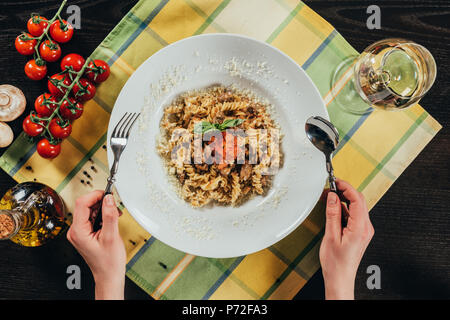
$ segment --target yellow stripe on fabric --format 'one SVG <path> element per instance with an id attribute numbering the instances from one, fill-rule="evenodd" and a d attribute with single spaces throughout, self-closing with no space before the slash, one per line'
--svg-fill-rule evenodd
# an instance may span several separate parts
<path id="1" fill-rule="evenodd" d="M 308 281 L 295 272 L 291 272 L 278 287 L 268 298 L 270 300 L 289 300 L 293 298 Z"/>
<path id="2" fill-rule="evenodd" d="M 347 141 L 347 142 L 371 163 L 376 167 L 379 163 L 379 161 L 378 161 L 369 154 L 364 147 L 360 146 L 354 139 L 351 139 Z M 398 179 L 396 178 L 398 177 L 385 168 L 382 168 L 381 171 L 386 177 L 392 180 Z"/>
<path id="3" fill-rule="evenodd" d="M 88 165 L 95 168 L 94 170 L 97 171 L 98 169 L 102 171 L 106 174 L 110 174 L 109 173 L 108 165 L 99 159 L 94 156 L 91 156 Z M 69 142 L 75 147 L 83 154 L 87 154 L 89 151 L 82 145 L 76 140 L 69 136 L 69 137 L 64 140 Z"/>
<path id="4" fill-rule="evenodd" d="M 190 3 L 188 4 L 194 6 L 203 12 L 206 16 L 211 16 L 221 3 L 223 3 L 223 0 L 210 0 L 206 1 L 202 0 L 185 0 Z"/>
<path id="5" fill-rule="evenodd" d="M 395 173 L 399 176 L 408 166 L 413 160 L 425 147 L 431 140 L 434 136 L 434 134 L 431 134 L 421 126 L 418 126 L 412 134 L 408 138 L 399 148 L 389 161 L 383 166 Z"/>
<path id="6" fill-rule="evenodd" d="M 277 2 L 283 7 L 287 10 L 290 11 L 291 11 L 296 8 L 299 4 L 299 0 L 274 0 Z"/>
<path id="7" fill-rule="evenodd" d="M 67 142 L 63 142 L 60 155 L 52 160 L 42 158 L 36 151 L 12 178 L 16 179 L 16 175 L 20 175 L 22 181 L 32 181 L 35 177 L 38 181 L 42 181 L 55 190 L 58 186 L 78 163 L 80 162 L 84 155 L 76 148 L 71 144 Z M 26 170 L 29 165 L 33 170 Z"/>
<path id="8" fill-rule="evenodd" d="M 429 117 L 422 122 L 421 125 L 425 131 L 427 131 L 430 135 L 434 135 L 437 130 L 440 130 L 441 126 L 438 124 L 438 126 L 433 126 L 433 123 L 438 123 L 431 117 Z M 409 108 L 404 111 L 407 116 L 409 116 L 414 122 L 417 118 L 417 114 L 423 112 L 422 110 L 424 110 L 419 106 L 421 105 L 416 105 Z"/>
<path id="9" fill-rule="evenodd" d="M 232 275 L 225 280 L 215 292 L 211 295 L 210 300 L 253 300 L 258 298 L 256 294 L 252 295 L 240 285 L 240 283 L 234 280 Z"/>
<path id="10" fill-rule="evenodd" d="M 126 208 L 122 210 L 123 213 L 119 220 L 119 231 L 121 236 L 124 241 L 125 248 L 127 253 L 127 264 L 139 250 L 151 236 L 151 235 L 136 222 Z"/>
<path id="11" fill-rule="evenodd" d="M 321 229 L 321 227 L 317 226 L 311 219 L 307 218 L 302 223 L 303 226 L 308 229 L 315 234 L 319 233 Z"/>
<path id="12" fill-rule="evenodd" d="M 197 29 L 202 25 L 205 20 L 199 15 L 187 4 L 182 0 L 170 0 L 154 19 L 150 22 L 149 27 L 159 35 L 164 40 L 169 43 L 188 37 L 194 34 Z"/>
<path id="13" fill-rule="evenodd" d="M 290 12 L 289 13 L 285 19 L 275 28 L 273 30 L 266 40 L 266 42 L 270 43 L 274 42 L 272 41 L 278 37 L 278 36 L 286 27 L 299 12 L 301 10 L 302 10 L 305 5 L 301 2 L 299 2 L 297 6 Z"/>
<path id="14" fill-rule="evenodd" d="M 364 190 L 361 191 L 365 198 L 367 206 L 370 211 L 388 190 L 395 181 L 390 179 L 383 175 L 377 174 L 371 181 Z M 392 172 L 392 167 L 391 170 Z"/>
<path id="15" fill-rule="evenodd" d="M 413 124 L 413 120 L 402 111 L 396 112 L 391 112 L 387 115 L 385 110 L 374 110 L 372 113 L 350 139 L 360 146 L 364 146 L 364 150 L 379 163 L 385 156 L 396 144 L 399 140 L 411 126 Z M 375 143 L 367 143 L 367 141 L 375 141 Z"/>
<path id="16" fill-rule="evenodd" d="M 219 25 L 219 24 L 212 19 L 216 18 L 213 16 L 214 10 L 218 8 L 223 1 L 221 0 L 199 1 L 191 0 L 184 0 L 193 10 L 197 12 L 197 14 L 204 18 L 206 23 L 213 26 L 218 32 L 226 32 L 226 30 Z M 205 30 L 207 26 L 203 26 L 205 27 L 200 27 L 200 31 Z M 195 34 L 199 33 L 198 29 Z"/>
<path id="17" fill-rule="evenodd" d="M 119 57 L 110 68 L 111 70 L 111 74 L 107 82 L 103 83 L 97 87 L 97 94 L 94 100 L 98 103 L 98 99 L 101 99 L 101 101 L 104 105 L 108 106 L 112 109 L 119 94 L 129 77 L 134 71 L 132 67 L 122 59 Z M 106 52 L 111 51 L 108 49 L 103 49 L 102 52 Z"/>
<path id="18" fill-rule="evenodd" d="M 242 260 L 246 258 L 246 256 L 242 256 L 234 259 L 231 265 L 224 265 L 220 259 L 210 259 L 210 262 L 220 270 L 225 276 L 220 285 L 216 290 L 216 291 L 222 292 L 222 286 L 229 281 L 227 280 L 233 281 L 235 285 L 239 286 L 240 289 L 244 291 L 253 299 L 260 299 L 260 296 L 249 287 L 241 280 L 234 275 L 232 271 L 237 267 Z M 222 296 L 226 296 L 229 292 L 223 292 Z M 208 297 L 210 297 L 214 294 L 212 294 Z"/>
<path id="19" fill-rule="evenodd" d="M 424 111 L 422 115 L 416 120 L 406 132 L 397 142 L 392 148 L 366 178 L 359 186 L 357 189 L 360 191 L 364 190 L 371 181 L 376 174 L 387 164 L 398 151 L 407 140 L 413 135 L 416 130 L 428 115 L 428 113 Z"/>
<path id="20" fill-rule="evenodd" d="M 132 74 L 135 70 L 131 65 L 119 56 L 113 51 L 110 49 L 106 47 L 100 47 L 101 52 L 106 55 L 110 58 L 114 58 L 114 62 L 112 66 L 110 66 L 111 68 L 118 67 L 124 74 L 125 72 L 125 76 L 120 76 L 119 78 L 116 72 L 112 71 L 110 77 L 112 76 L 115 81 L 111 81 L 107 82 L 115 84 L 117 82 L 118 78 L 120 79 L 119 83 L 124 80 L 126 81 Z"/>
<path id="21" fill-rule="evenodd" d="M 265 293 L 272 283 L 274 283 L 279 275 L 286 269 L 286 264 L 284 263 L 270 251 L 266 249 L 246 256 L 236 269 L 231 273 L 236 277 L 242 281 L 248 287 L 261 296 Z M 254 271 L 258 269 L 258 273 Z"/>
<path id="22" fill-rule="evenodd" d="M 296 267 L 300 269 L 306 274 L 306 279 L 307 279 L 311 278 L 320 266 L 319 257 L 319 252 L 321 244 L 321 241 L 317 241 L 315 244 L 309 251 L 301 260 Z"/>
<path id="23" fill-rule="evenodd" d="M 373 164 L 357 151 L 351 144 L 347 143 L 342 148 L 333 158 L 333 164 L 336 176 L 337 176 L 355 186 L 359 186 L 366 178 L 375 168 L 376 166 Z"/>
<path id="24" fill-rule="evenodd" d="M 157 0 L 147 0 L 145 1 L 139 1 L 137 5 L 134 7 L 132 9 L 129 13 L 130 13 L 137 17 L 142 21 L 147 20 L 150 15 L 154 14 L 154 10 L 159 6 L 161 6 L 161 1 Z"/>
<path id="25" fill-rule="evenodd" d="M 270 43 L 288 55 L 300 65 L 303 65 L 319 47 L 322 43 L 324 38 L 327 38 L 331 33 L 325 34 L 323 38 L 315 33 L 304 27 L 301 23 L 294 19 L 285 27 L 273 41 L 274 42 Z M 292 39 L 296 39 L 296 41 L 292 41 Z"/>
<path id="26" fill-rule="evenodd" d="M 90 150 L 104 134 L 107 130 L 110 114 L 108 113 L 100 106 L 93 100 L 89 100 L 84 106 L 82 117 L 76 121 L 71 134 L 71 139 L 75 140 L 87 150 Z"/>
<path id="27" fill-rule="evenodd" d="M 152 55 L 159 50 L 165 46 L 159 42 L 151 32 L 149 32 L 149 26 L 143 30 L 147 32 L 142 32 L 128 47 L 122 54 L 121 60 L 126 61 L 130 69 L 134 70 L 138 68 L 144 61 Z"/>
<path id="28" fill-rule="evenodd" d="M 251 0 L 241 1 L 235 0 L 230 2 L 214 20 L 217 23 L 228 32 L 242 34 L 249 36 L 264 42 L 285 19 L 288 14 L 284 8 L 272 0 Z"/>
<path id="29" fill-rule="evenodd" d="M 320 34 L 325 35 L 330 34 L 335 28 L 315 12 L 309 7 L 305 5 L 299 14 L 294 18 L 298 20 L 312 31 L 317 33 L 320 38 Z"/>

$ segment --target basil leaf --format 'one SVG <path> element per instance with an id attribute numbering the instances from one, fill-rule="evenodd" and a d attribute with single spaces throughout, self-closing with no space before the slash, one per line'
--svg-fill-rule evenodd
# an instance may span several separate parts
<path id="1" fill-rule="evenodd" d="M 213 128 L 213 125 L 210 123 L 206 121 L 204 121 L 200 123 L 196 123 L 194 130 L 194 133 L 203 133 L 207 131 L 208 131 Z"/>
<path id="2" fill-rule="evenodd" d="M 223 131 L 229 128 L 242 124 L 245 121 L 242 119 L 227 119 L 221 124 L 213 124 L 207 121 L 202 121 L 201 123 L 197 123 L 194 128 L 194 133 L 201 133 L 203 134 L 211 130 L 216 130 Z"/>
<path id="3" fill-rule="evenodd" d="M 239 125 L 243 123 L 244 120 L 242 119 L 228 119 L 223 122 L 223 123 L 219 125 L 220 130 L 223 131 L 228 128 L 234 127 Z"/>

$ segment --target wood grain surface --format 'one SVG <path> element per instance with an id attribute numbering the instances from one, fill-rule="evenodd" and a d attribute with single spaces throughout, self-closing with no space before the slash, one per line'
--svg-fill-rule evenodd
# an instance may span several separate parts
<path id="1" fill-rule="evenodd" d="M 362 260 L 356 279 L 356 299 L 450 299 L 450 199 L 449 174 L 450 134 L 448 129 L 450 120 L 450 9 L 450 1 L 387 0 L 381 1 L 364 1 L 360 0 L 342 1 L 311 0 L 305 2 L 335 27 L 357 50 L 361 51 L 372 42 L 389 37 L 401 37 L 413 40 L 427 47 L 435 57 L 438 68 L 438 76 L 435 84 L 421 103 L 444 127 L 433 140 L 406 170 L 371 212 L 371 217 L 375 230 L 375 235 Z M 30 249 L 17 246 L 9 241 L 0 241 L 0 299 L 92 299 L 94 295 L 94 284 L 89 269 L 74 249 L 63 236 L 43 247 Z M 22 69 L 27 59 L 19 55 L 14 48 L 14 39 L 21 31 L 26 29 L 26 22 L 32 12 L 38 12 L 47 17 L 53 16 L 61 1 L 10 1 L 0 1 L 0 84 L 13 84 L 24 91 L 30 109 L 35 98 L 45 90 L 45 83 L 27 80 Z M 74 39 L 63 47 L 63 53 L 75 52 L 88 56 L 136 2 L 132 0 L 111 1 L 103 0 L 71 0 L 68 4 L 75 4 L 81 7 L 81 30 L 76 30 Z M 295 299 L 322 299 L 324 295 L 322 275 L 319 270 L 298 294 Z M 66 270 L 69 265 L 79 265 L 82 272 L 82 290 L 68 290 L 66 286 Z M 366 9 L 371 3 L 381 7 L 381 30 L 368 30 L 366 26 Z M 371 265 L 378 265 L 381 270 L 381 290 L 369 290 L 366 285 L 366 268 Z M 127 278 L 125 294 L 126 299 L 149 299 L 148 295 Z M 7 174 L 0 170 L 0 195 L 15 184 Z M 22 116 L 11 124 L 16 136 L 21 132 Z"/>

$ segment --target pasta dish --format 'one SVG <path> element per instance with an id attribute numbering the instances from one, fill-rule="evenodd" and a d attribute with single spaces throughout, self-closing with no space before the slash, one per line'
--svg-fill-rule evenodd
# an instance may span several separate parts
<path id="1" fill-rule="evenodd" d="M 175 98 L 164 110 L 160 123 L 161 135 L 158 144 L 158 152 L 164 160 L 170 176 L 173 180 L 181 197 L 196 208 L 211 204 L 216 204 L 237 206 L 256 195 L 265 195 L 271 186 L 273 177 L 282 162 L 282 154 L 280 146 L 281 139 L 278 126 L 270 115 L 270 103 L 261 100 L 248 90 L 242 91 L 232 87 L 215 86 L 184 93 Z"/>

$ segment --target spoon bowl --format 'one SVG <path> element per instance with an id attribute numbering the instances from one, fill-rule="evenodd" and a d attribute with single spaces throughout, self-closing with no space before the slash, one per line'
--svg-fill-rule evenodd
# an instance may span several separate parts
<path id="1" fill-rule="evenodd" d="M 334 175 L 331 160 L 333 152 L 337 149 L 339 142 L 339 134 L 337 130 L 332 123 L 325 119 L 319 116 L 315 116 L 308 118 L 305 124 L 305 131 L 308 138 L 316 148 L 323 152 L 325 156 L 327 169 L 329 176 L 330 190 L 336 192 L 337 192 L 337 189 L 335 181 L 336 179 Z"/>

